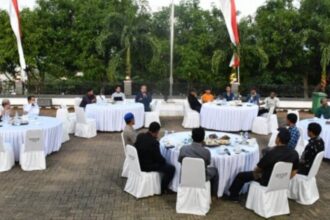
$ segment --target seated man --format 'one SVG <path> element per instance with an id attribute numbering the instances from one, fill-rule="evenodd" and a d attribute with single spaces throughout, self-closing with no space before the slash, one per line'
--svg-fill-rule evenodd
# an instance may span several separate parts
<path id="1" fill-rule="evenodd" d="M 206 103 L 211 102 L 214 100 L 214 97 L 211 92 L 211 89 L 208 88 L 208 90 L 207 88 L 201 98 L 202 102 L 202 103 Z"/>
<path id="2" fill-rule="evenodd" d="M 161 190 L 163 194 L 167 189 L 169 184 L 172 180 L 174 176 L 175 172 L 175 168 L 173 165 L 167 164 L 165 158 L 161 155 L 160 150 L 160 145 L 157 139 L 159 134 L 160 129 L 160 125 L 156 122 L 152 122 L 149 127 L 148 132 L 144 133 L 140 133 L 137 137 L 136 143 L 135 144 L 140 162 L 141 170 L 145 172 L 149 172 L 154 171 L 162 173 Z"/>
<path id="3" fill-rule="evenodd" d="M 245 183 L 252 181 L 257 181 L 263 186 L 267 186 L 273 170 L 273 168 L 277 162 L 288 162 L 293 163 L 293 167 L 291 177 L 295 175 L 299 165 L 299 157 L 297 152 L 293 149 L 288 148 L 287 145 L 289 141 L 290 137 L 289 131 L 285 128 L 280 128 L 278 135 L 276 139 L 276 145 L 278 145 L 268 152 L 262 157 L 254 171 L 246 172 L 242 172 L 237 175 L 232 184 L 229 190 L 230 194 L 228 199 L 234 201 L 239 201 L 239 195 L 241 190 Z"/>
<path id="4" fill-rule="evenodd" d="M 316 111 L 315 116 L 319 118 L 330 119 L 330 105 L 329 107 L 327 98 L 323 98 L 321 101 L 321 105 Z"/>
<path id="5" fill-rule="evenodd" d="M 289 148 L 294 149 L 295 149 L 297 144 L 300 137 L 300 133 L 298 128 L 296 126 L 297 119 L 297 115 L 292 113 L 291 113 L 287 115 L 287 121 L 288 129 L 290 133 L 290 139 L 288 144 L 287 145 Z"/>
<path id="6" fill-rule="evenodd" d="M 226 91 L 227 92 L 223 93 L 223 98 L 227 100 L 227 101 L 231 101 L 234 100 L 235 96 L 231 89 L 231 86 L 227 85 L 229 86 L 226 86 Z"/>
<path id="7" fill-rule="evenodd" d="M 87 94 L 83 97 L 81 103 L 80 102 L 80 107 L 84 108 L 89 104 L 96 103 L 96 98 L 94 94 L 93 89 L 92 90 L 91 88 L 87 90 Z"/>
<path id="8" fill-rule="evenodd" d="M 269 97 L 268 97 L 264 100 L 265 106 L 265 107 L 260 109 L 258 113 L 258 116 L 263 115 L 261 114 L 268 113 L 270 109 L 270 108 L 274 107 L 274 114 L 276 114 L 276 108 L 280 106 L 279 105 L 280 101 L 278 97 L 276 97 L 276 93 L 275 92 L 271 92 Z"/>
<path id="9" fill-rule="evenodd" d="M 23 108 L 24 113 L 27 114 L 39 115 L 40 111 L 40 109 L 37 103 L 36 104 L 36 100 L 35 96 L 28 96 L 27 101 L 28 99 L 28 104 L 25 104 Z"/>
<path id="10" fill-rule="evenodd" d="M 125 94 L 121 92 L 121 88 L 118 84 L 115 89 L 115 91 L 112 95 L 111 98 L 115 101 L 124 101 L 125 99 Z"/>
<path id="11" fill-rule="evenodd" d="M 259 104 L 260 100 L 260 95 L 257 93 L 255 88 L 253 88 L 252 90 L 251 88 L 250 94 L 247 99 L 247 102 L 252 103 L 259 106 L 260 102 Z"/>
<path id="12" fill-rule="evenodd" d="M 308 175 L 313 163 L 316 156 L 319 152 L 324 151 L 324 142 L 320 136 L 319 136 L 322 130 L 321 126 L 317 123 L 310 123 L 308 126 L 308 135 L 310 138 L 309 142 L 306 147 L 300 159 L 298 173 L 304 175 Z"/>
<path id="13" fill-rule="evenodd" d="M 140 92 L 136 95 L 135 100 L 135 102 L 138 102 L 143 104 L 144 106 L 145 112 L 149 112 L 151 111 L 150 104 L 152 100 L 152 99 L 151 95 L 147 92 L 147 87 L 146 85 L 142 85 L 140 89 Z"/>
<path id="14" fill-rule="evenodd" d="M 193 90 L 191 90 L 188 95 L 188 101 L 191 109 L 197 111 L 199 114 L 201 110 L 201 103 L 198 101 L 196 92 Z"/>
<path id="15" fill-rule="evenodd" d="M 205 148 L 204 149 L 203 143 L 205 136 L 205 132 L 203 128 L 196 128 L 192 130 L 192 135 L 193 143 L 190 145 L 183 146 L 180 150 L 179 158 L 178 160 L 181 164 L 185 157 L 198 158 L 200 158 L 204 160 L 206 168 L 206 179 L 207 181 L 211 180 L 211 189 L 212 195 L 216 196 L 217 194 L 219 178 L 217 169 L 214 167 L 207 167 L 210 165 L 211 161 L 211 155 L 209 150 Z"/>
<path id="16" fill-rule="evenodd" d="M 126 123 L 126 125 L 123 131 L 124 141 L 125 141 L 125 145 L 130 145 L 134 146 L 134 145 L 136 141 L 137 134 L 133 127 L 135 123 L 134 115 L 131 113 L 127 113 L 124 117 L 124 119 Z"/>
<path id="17" fill-rule="evenodd" d="M 3 99 L 2 102 L 0 114 L 0 117 L 1 121 L 5 121 L 10 119 L 11 115 L 12 115 L 11 106 L 9 99 Z"/>

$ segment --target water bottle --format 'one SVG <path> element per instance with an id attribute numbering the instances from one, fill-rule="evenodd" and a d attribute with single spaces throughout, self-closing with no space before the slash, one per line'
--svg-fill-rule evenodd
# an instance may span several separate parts
<path id="1" fill-rule="evenodd" d="M 321 114 L 320 119 L 322 119 L 323 121 L 324 117 L 323 114 Z"/>
<path id="2" fill-rule="evenodd" d="M 168 135 L 169 131 L 167 130 L 165 130 L 164 133 L 164 137 Z"/>

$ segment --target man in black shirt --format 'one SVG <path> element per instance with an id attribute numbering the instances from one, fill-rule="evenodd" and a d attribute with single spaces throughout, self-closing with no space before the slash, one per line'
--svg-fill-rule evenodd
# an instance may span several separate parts
<path id="1" fill-rule="evenodd" d="M 193 90 L 191 90 L 188 95 L 188 101 L 191 108 L 192 109 L 200 113 L 201 109 L 201 105 L 202 106 L 200 102 L 198 101 L 196 92 Z"/>
<path id="2" fill-rule="evenodd" d="M 172 180 L 175 172 L 175 168 L 173 165 L 167 164 L 165 158 L 161 155 L 160 150 L 160 145 L 157 139 L 160 131 L 160 126 L 158 122 L 154 122 L 150 124 L 148 132 L 139 134 L 136 141 L 135 146 L 137 150 L 138 155 L 141 168 L 142 171 L 149 172 L 154 171 L 162 173 L 162 180 L 161 184 L 162 194 L 166 190 L 169 184 Z"/>
<path id="3" fill-rule="evenodd" d="M 93 89 L 88 89 L 87 91 L 87 95 L 85 95 L 82 99 L 81 104 L 80 102 L 80 107 L 85 108 L 87 104 L 91 104 L 96 102 L 96 98 L 94 94 Z"/>
<path id="4" fill-rule="evenodd" d="M 230 191 L 230 195 L 229 199 L 235 201 L 239 201 L 239 194 L 244 184 L 253 180 L 258 181 L 262 186 L 267 186 L 275 164 L 278 162 L 289 162 L 293 163 L 293 168 L 291 176 L 292 177 L 295 175 L 299 165 L 299 158 L 298 153 L 294 150 L 287 147 L 287 145 L 290 139 L 290 135 L 289 131 L 285 128 L 280 128 L 278 135 L 276 139 L 276 147 L 275 147 L 264 155 L 264 156 L 259 162 L 256 167 L 254 171 L 246 172 L 242 172 L 237 175 L 229 190 Z"/>
<path id="5" fill-rule="evenodd" d="M 298 173 L 304 175 L 308 175 L 313 163 L 316 156 L 319 152 L 324 151 L 324 142 L 320 136 L 319 136 L 322 130 L 321 126 L 317 123 L 310 123 L 308 126 L 308 135 L 310 138 L 309 142 L 305 148 L 300 160 L 299 165 Z"/>

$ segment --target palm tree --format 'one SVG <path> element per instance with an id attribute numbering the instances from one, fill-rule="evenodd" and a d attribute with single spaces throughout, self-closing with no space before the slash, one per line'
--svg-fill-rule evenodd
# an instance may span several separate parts
<path id="1" fill-rule="evenodd" d="M 321 60 L 322 73 L 321 78 L 321 86 L 320 90 L 324 92 L 326 88 L 327 82 L 327 67 L 330 63 L 330 45 L 324 44 L 322 45 L 321 46 L 322 53 Z"/>

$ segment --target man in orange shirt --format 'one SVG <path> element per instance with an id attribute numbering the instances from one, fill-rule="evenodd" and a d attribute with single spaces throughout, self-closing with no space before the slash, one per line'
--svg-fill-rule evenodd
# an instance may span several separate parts
<path id="1" fill-rule="evenodd" d="M 212 102 L 214 99 L 214 97 L 211 92 L 211 89 L 208 88 L 208 90 L 207 88 L 201 98 L 203 103 Z"/>

